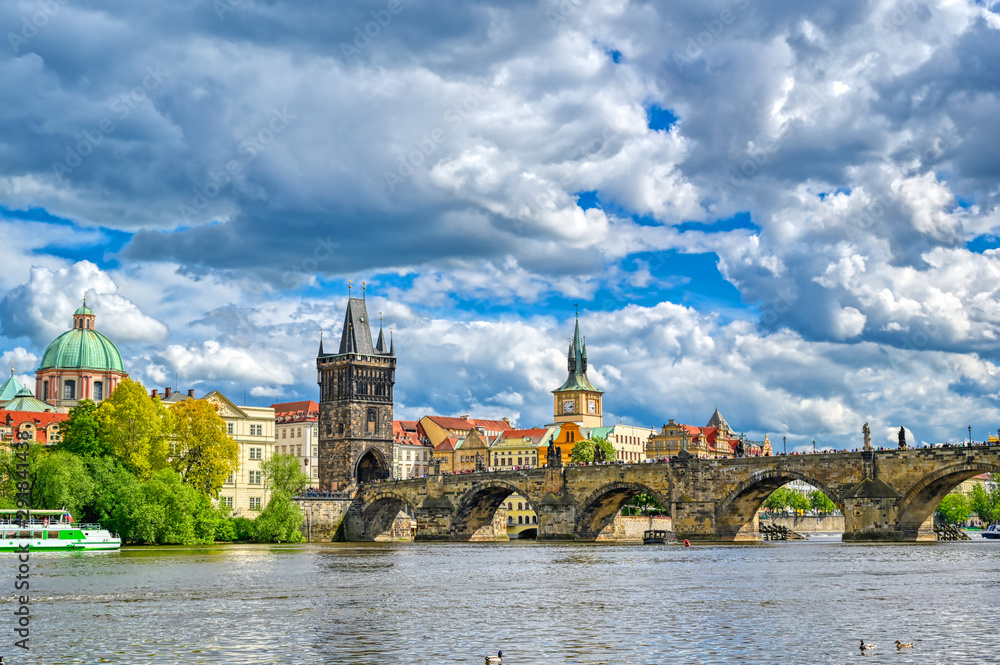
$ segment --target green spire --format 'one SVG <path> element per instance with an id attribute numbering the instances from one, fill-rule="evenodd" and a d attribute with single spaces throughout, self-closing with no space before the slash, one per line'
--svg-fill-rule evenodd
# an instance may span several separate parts
<path id="1" fill-rule="evenodd" d="M 11 375 L 0 387 L 0 403 L 14 399 L 23 388 L 23 387 L 14 377 L 14 368 L 12 364 L 11 369 Z"/>
<path id="2" fill-rule="evenodd" d="M 578 314 L 577 312 L 574 336 L 569 346 L 568 359 L 568 377 L 565 383 L 555 391 L 584 390 L 602 393 L 588 379 L 586 373 L 588 364 L 585 340 L 581 335 Z"/>

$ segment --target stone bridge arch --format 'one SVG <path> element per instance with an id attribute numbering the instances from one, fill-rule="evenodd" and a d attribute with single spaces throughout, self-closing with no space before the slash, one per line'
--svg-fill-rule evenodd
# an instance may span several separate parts
<path id="1" fill-rule="evenodd" d="M 923 476 L 906 491 L 899 503 L 898 518 L 899 529 L 903 538 L 909 540 L 936 540 L 933 530 L 933 515 L 942 499 L 963 481 L 982 473 L 1000 473 L 1000 464 L 983 461 L 971 461 L 968 460 L 937 469 Z"/>
<path id="2" fill-rule="evenodd" d="M 828 496 L 843 514 L 844 506 L 841 497 L 823 482 L 801 472 L 788 469 L 765 469 L 756 472 L 736 485 L 717 505 L 715 518 L 717 535 L 722 540 L 758 540 L 754 519 L 763 502 L 777 489 L 791 481 L 798 480 L 813 486 Z"/>
<path id="3" fill-rule="evenodd" d="M 456 510 L 452 518 L 452 535 L 457 540 L 462 540 L 506 538 L 506 526 L 502 536 L 493 532 L 492 527 L 497 509 L 511 495 L 516 493 L 527 500 L 540 519 L 539 502 L 522 487 L 501 479 L 488 479 L 477 483 L 459 497 Z"/>
<path id="4" fill-rule="evenodd" d="M 366 491 L 363 496 L 361 509 L 360 532 L 356 534 L 358 539 L 366 541 L 373 541 L 390 529 L 400 510 L 412 516 L 416 516 L 414 503 L 408 497 L 401 493 L 388 490 L 377 490 L 375 491 Z"/>
<path id="5" fill-rule="evenodd" d="M 582 540 L 595 540 L 606 527 L 610 525 L 623 506 L 634 497 L 643 493 L 651 495 L 669 512 L 670 502 L 669 497 L 645 484 L 638 482 L 615 481 L 602 486 L 590 494 L 581 502 L 575 525 L 575 535 Z"/>

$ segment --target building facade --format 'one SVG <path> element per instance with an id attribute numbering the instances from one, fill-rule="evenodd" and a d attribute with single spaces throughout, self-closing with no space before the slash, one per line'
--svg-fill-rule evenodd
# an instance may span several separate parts
<path id="1" fill-rule="evenodd" d="M 219 495 L 220 504 L 231 507 L 233 516 L 255 517 L 268 503 L 270 496 L 263 479 L 262 464 L 274 455 L 275 413 L 273 408 L 265 407 L 238 406 L 218 391 L 212 391 L 202 398 L 213 404 L 221 418 L 226 422 L 227 432 L 239 446 L 238 469 L 225 480 Z"/>
<path id="2" fill-rule="evenodd" d="M 489 449 L 489 467 L 498 470 L 512 470 L 536 468 L 539 466 L 538 449 L 548 430 L 543 427 L 533 429 L 509 430 L 495 440 Z"/>
<path id="3" fill-rule="evenodd" d="M 325 354 L 322 339 L 317 359 L 318 381 L 320 390 L 319 413 L 319 486 L 325 490 L 338 490 L 354 484 L 391 478 L 393 447 L 393 389 L 395 381 L 396 358 L 392 342 L 387 349 L 382 329 L 373 345 L 369 319 L 364 299 L 349 297 L 338 353 Z"/>
<path id="4" fill-rule="evenodd" d="M 395 420 L 393 424 L 393 477 L 399 479 L 406 479 L 422 477 L 427 475 L 433 450 L 428 439 L 423 433 L 418 421 L 405 421 Z"/>
<path id="5" fill-rule="evenodd" d="M 299 461 L 300 469 L 310 480 L 310 487 L 319 485 L 318 460 L 319 403 L 310 400 L 286 403 L 281 403 L 270 405 L 275 413 L 275 454 L 294 455 Z"/>
<path id="6" fill-rule="evenodd" d="M 763 441 L 753 441 L 736 434 L 717 408 L 705 427 L 698 427 L 677 423 L 672 419 L 666 424 L 662 426 L 661 431 L 650 436 L 646 444 L 645 451 L 647 459 L 662 459 L 673 456 L 684 450 L 697 457 L 714 459 L 750 456 L 763 456 L 772 454 L 769 438 L 766 434 Z"/>
<path id="7" fill-rule="evenodd" d="M 46 349 L 36 373 L 36 398 L 65 413 L 85 398 L 98 403 L 110 395 L 123 379 L 127 377 L 119 351 L 111 341 L 95 329 L 96 316 L 84 301 L 83 306 L 77 309 L 73 316 L 73 328 L 55 339 Z"/>

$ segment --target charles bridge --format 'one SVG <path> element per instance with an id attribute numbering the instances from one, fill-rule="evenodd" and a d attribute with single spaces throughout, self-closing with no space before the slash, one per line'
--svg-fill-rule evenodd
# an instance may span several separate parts
<path id="1" fill-rule="evenodd" d="M 904 542 L 937 540 L 932 528 L 933 514 L 942 498 L 964 480 L 983 472 L 1000 472 L 1000 445 L 854 452 L 712 460 L 693 457 L 684 452 L 667 462 L 562 467 L 430 476 L 418 479 L 377 483 L 354 488 L 343 500 L 300 499 L 313 527 L 314 511 L 319 539 L 330 540 L 335 530 L 341 538 L 353 541 L 372 540 L 389 529 L 401 509 L 416 519 L 415 540 L 489 540 L 495 537 L 496 511 L 512 492 L 526 498 L 538 516 L 538 539 L 594 541 L 627 501 L 644 492 L 669 509 L 677 538 L 698 541 L 759 541 L 757 513 L 764 500 L 777 488 L 792 481 L 801 480 L 828 494 L 845 518 L 844 541 Z"/>

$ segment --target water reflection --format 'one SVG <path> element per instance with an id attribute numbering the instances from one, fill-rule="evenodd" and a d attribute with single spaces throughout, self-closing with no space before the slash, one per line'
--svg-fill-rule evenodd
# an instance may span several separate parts
<path id="1" fill-rule="evenodd" d="M 880 644 L 867 660 L 899 663 L 982 662 L 993 656 L 993 609 L 1000 584 L 1000 543 L 946 543 L 930 546 L 873 546 L 822 541 L 755 546 L 646 547 L 599 544 L 347 544 L 343 545 L 126 548 L 120 552 L 32 557 L 32 663 L 318 663 L 479 663 L 477 655 L 504 650 L 504 663 L 841 663 L 859 658 L 858 639 Z M 894 639 L 917 643 L 913 653 L 895 654 Z M 4 563 L 12 578 L 12 558 Z"/>

